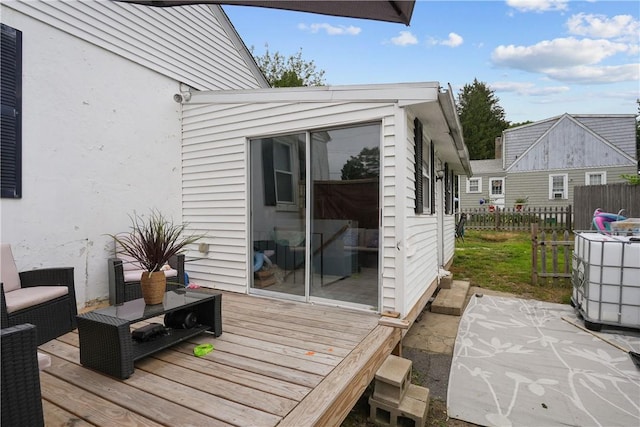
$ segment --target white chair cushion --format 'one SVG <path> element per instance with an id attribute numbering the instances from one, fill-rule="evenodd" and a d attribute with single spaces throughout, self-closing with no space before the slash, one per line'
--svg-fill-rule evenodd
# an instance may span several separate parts
<path id="1" fill-rule="evenodd" d="M 43 370 L 51 366 L 51 358 L 49 355 L 39 352 L 37 352 L 38 364 L 39 370 Z"/>
<path id="2" fill-rule="evenodd" d="M 0 246 L 0 281 L 3 283 L 5 292 L 9 292 L 20 289 L 21 285 L 19 275 L 12 253 L 10 244 L 2 243 Z"/>
<path id="3" fill-rule="evenodd" d="M 11 313 L 49 301 L 68 294 L 68 286 L 36 286 L 34 287 L 21 288 L 10 292 L 5 292 L 5 297 L 7 308 L 7 312 Z"/>
<path id="4" fill-rule="evenodd" d="M 132 270 L 128 271 L 124 271 L 124 282 L 138 282 L 141 280 L 142 274 L 146 272 L 146 270 Z M 163 270 L 167 278 L 172 277 L 177 277 L 178 272 L 174 269 Z"/>

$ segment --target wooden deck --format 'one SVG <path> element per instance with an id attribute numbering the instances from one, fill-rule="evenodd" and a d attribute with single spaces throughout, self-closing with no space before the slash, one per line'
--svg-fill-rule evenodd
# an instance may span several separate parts
<path id="1" fill-rule="evenodd" d="M 223 334 L 218 338 L 205 334 L 139 361 L 134 374 L 128 380 L 119 380 L 85 368 L 79 364 L 78 334 L 76 330 L 41 346 L 40 350 L 52 356 L 52 366 L 40 373 L 46 426 L 158 426 L 287 426 L 340 425 L 373 377 L 378 368 L 400 340 L 401 329 L 378 325 L 379 315 L 344 309 L 277 300 L 223 292 Z M 201 359 L 192 355 L 194 345 L 211 342 L 216 349 Z"/>

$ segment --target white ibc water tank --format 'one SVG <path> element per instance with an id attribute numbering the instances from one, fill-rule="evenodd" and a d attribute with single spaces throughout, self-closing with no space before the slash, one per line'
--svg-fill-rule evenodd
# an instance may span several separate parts
<path id="1" fill-rule="evenodd" d="M 640 328 L 640 242 L 634 241 L 633 236 L 615 236 L 596 233 L 577 233 L 575 239 L 573 269 L 573 284 L 572 301 L 586 321 L 597 324 L 604 324 L 636 328 Z"/>

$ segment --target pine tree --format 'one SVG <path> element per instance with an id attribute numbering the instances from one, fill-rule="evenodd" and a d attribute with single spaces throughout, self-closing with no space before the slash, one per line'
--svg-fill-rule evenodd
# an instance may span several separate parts
<path id="1" fill-rule="evenodd" d="M 502 131 L 509 127 L 509 123 L 505 118 L 505 112 L 499 104 L 499 100 L 486 84 L 475 79 L 473 83 L 465 85 L 460 91 L 458 95 L 457 107 L 458 113 L 463 130 L 464 139 L 469 151 L 470 159 L 474 160 L 483 159 L 493 159 L 495 155 L 495 138 L 501 136 Z"/>

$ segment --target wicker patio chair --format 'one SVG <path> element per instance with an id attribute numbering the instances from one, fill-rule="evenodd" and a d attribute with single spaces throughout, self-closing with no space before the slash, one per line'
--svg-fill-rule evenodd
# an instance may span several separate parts
<path id="1" fill-rule="evenodd" d="M 110 258 L 108 261 L 109 285 L 109 292 L 110 304 L 114 305 L 123 303 L 135 299 L 142 298 L 142 292 L 140 282 L 140 275 L 143 271 L 136 269 L 127 271 L 125 267 L 133 261 L 122 258 L 120 254 L 118 258 Z M 172 270 L 172 274 L 167 276 L 167 291 L 185 287 L 185 254 L 179 254 L 170 260 L 169 264 Z M 127 277 L 134 271 L 137 276 L 133 279 Z"/>
<path id="2" fill-rule="evenodd" d="M 77 306 L 75 292 L 73 267 L 47 268 L 18 272 L 9 244 L 1 244 L 0 297 L 1 314 L 0 321 L 2 328 L 27 323 L 37 326 L 37 343 L 40 345 L 75 329 L 76 325 Z"/>
<path id="3" fill-rule="evenodd" d="M 37 351 L 37 331 L 35 326 L 30 324 L 21 324 L 0 330 L 1 364 L 1 426 L 43 426 L 44 424 Z"/>

